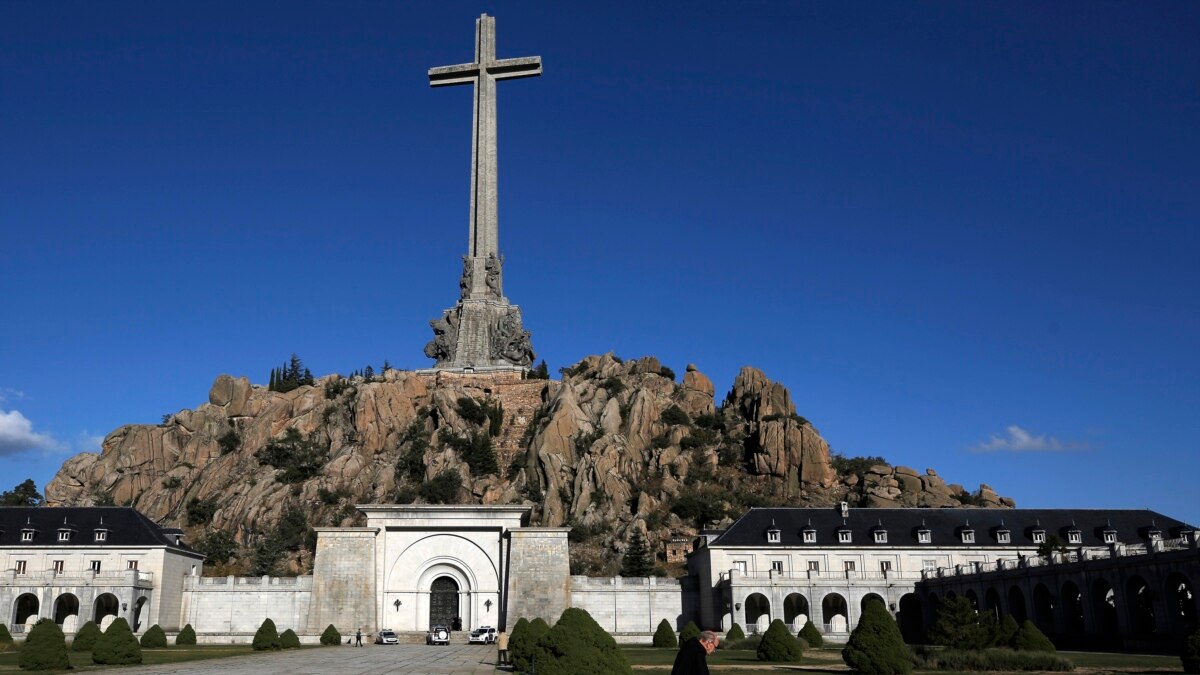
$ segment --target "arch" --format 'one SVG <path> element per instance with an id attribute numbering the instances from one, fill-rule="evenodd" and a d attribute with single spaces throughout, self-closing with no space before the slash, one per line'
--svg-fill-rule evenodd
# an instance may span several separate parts
<path id="1" fill-rule="evenodd" d="M 792 625 L 793 629 L 798 631 L 808 622 L 810 614 L 809 602 L 805 596 L 799 593 L 791 593 L 784 600 L 784 619 L 785 623 Z"/>
<path id="2" fill-rule="evenodd" d="M 463 573 L 470 588 L 476 591 L 498 591 L 498 572 L 495 561 L 478 543 L 460 535 L 448 533 L 435 533 L 412 542 L 399 553 L 392 562 L 385 579 L 385 588 L 391 591 L 407 590 L 414 579 L 421 579 L 429 569 L 439 564 L 445 564 L 456 568 Z M 448 555 L 447 551 L 456 551 L 458 555 Z M 415 575 L 411 572 L 415 567 L 420 571 Z"/>
<path id="3" fill-rule="evenodd" d="M 1141 576 L 1135 576 L 1130 578 L 1126 584 L 1125 604 L 1129 608 L 1130 616 L 1130 624 L 1135 634 L 1151 634 L 1157 631 L 1157 623 L 1149 586 Z"/>
<path id="4" fill-rule="evenodd" d="M 973 589 L 969 589 L 964 593 L 964 597 L 968 599 L 971 603 L 973 608 L 978 612 L 980 607 L 979 604 L 979 599 L 977 594 Z"/>
<path id="5" fill-rule="evenodd" d="M 990 612 L 998 619 L 1001 612 L 1001 605 L 999 592 L 993 587 L 989 587 L 985 593 L 984 602 L 984 610 Z"/>
<path id="6" fill-rule="evenodd" d="M 937 621 L 941 608 L 942 602 L 937 593 L 930 593 L 928 597 L 928 604 L 926 608 L 925 625 L 932 625 Z"/>
<path id="7" fill-rule="evenodd" d="M 848 623 L 848 605 L 846 599 L 838 593 L 828 593 L 822 601 L 822 613 L 825 623 L 825 627 L 828 632 L 847 632 L 849 628 Z"/>
<path id="8" fill-rule="evenodd" d="M 958 596 L 956 592 L 952 590 L 947 590 L 945 594 L 945 601 L 949 601 L 957 598 Z"/>
<path id="9" fill-rule="evenodd" d="M 103 629 L 107 628 L 107 623 L 103 623 L 106 616 L 116 617 L 119 612 L 119 602 L 116 596 L 110 593 L 103 593 L 97 597 L 94 603 L 94 616 L 93 620 L 97 625 Z"/>
<path id="10" fill-rule="evenodd" d="M 19 596 L 14 603 L 13 626 L 22 625 L 35 622 L 39 617 L 40 601 L 36 595 L 28 593 L 24 593 Z"/>
<path id="11" fill-rule="evenodd" d="M 1096 624 L 1096 633 L 1106 636 L 1116 636 L 1118 629 L 1117 608 L 1116 597 L 1111 585 L 1104 578 L 1096 580 L 1092 585 L 1091 594 L 1091 603 Z"/>
<path id="12" fill-rule="evenodd" d="M 883 603 L 886 608 L 886 603 L 881 596 L 875 593 L 868 593 L 861 598 L 860 603 L 860 610 L 865 610 L 868 601 L 873 600 L 877 600 L 882 603 Z"/>
<path id="13" fill-rule="evenodd" d="M 921 601 L 915 593 L 907 593 L 900 598 L 897 620 L 903 637 L 906 643 L 913 644 L 923 642 L 924 636 Z"/>
<path id="14" fill-rule="evenodd" d="M 456 619 L 461 623 L 461 616 L 459 604 L 460 585 L 452 576 L 444 575 L 433 579 L 430 585 L 429 622 L 430 626 L 440 625 L 452 627 Z"/>
<path id="15" fill-rule="evenodd" d="M 53 617 L 55 623 L 59 625 L 65 632 L 74 632 L 77 617 L 79 613 L 80 603 L 78 597 L 70 593 L 63 593 L 55 600 Z"/>
<path id="16" fill-rule="evenodd" d="M 1009 589 L 1008 596 L 1008 612 L 1016 621 L 1019 624 L 1028 618 L 1026 607 L 1025 598 L 1022 590 L 1017 586 L 1013 586 Z"/>
<path id="17" fill-rule="evenodd" d="M 144 596 L 138 598 L 135 604 L 133 618 L 133 629 L 135 632 L 140 630 L 143 617 L 143 610 L 148 600 L 148 598 Z"/>
<path id="18" fill-rule="evenodd" d="M 1050 634 L 1056 632 L 1054 623 L 1055 601 L 1048 588 L 1044 584 L 1040 583 L 1035 586 L 1033 594 L 1033 621 L 1043 633 Z"/>
<path id="19" fill-rule="evenodd" d="M 1077 635 L 1081 634 L 1085 631 L 1084 606 L 1082 593 L 1074 582 L 1068 581 L 1063 584 L 1060 597 L 1063 609 L 1064 627 L 1066 634 Z"/>
<path id="20" fill-rule="evenodd" d="M 753 593 L 746 598 L 744 603 L 745 619 L 747 629 L 757 632 L 765 631 L 770 622 L 770 602 L 762 593 Z"/>
<path id="21" fill-rule="evenodd" d="M 1195 594 L 1190 581 L 1182 573 L 1174 572 L 1168 576 L 1164 591 L 1167 606 L 1168 624 L 1173 632 L 1181 633 L 1189 627 L 1197 623 L 1197 606 Z"/>

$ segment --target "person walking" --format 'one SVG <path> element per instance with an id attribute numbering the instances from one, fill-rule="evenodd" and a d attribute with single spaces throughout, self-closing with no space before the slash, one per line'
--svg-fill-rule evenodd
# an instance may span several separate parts
<path id="1" fill-rule="evenodd" d="M 497 634 L 496 641 L 498 652 L 498 665 L 508 665 L 508 653 L 509 637 L 506 631 L 502 631 Z"/>
<path id="2" fill-rule="evenodd" d="M 355 647 L 363 647 L 362 638 L 362 634 L 361 629 L 356 631 L 355 637 L 356 643 Z"/>
<path id="3" fill-rule="evenodd" d="M 706 657 L 716 649 L 719 643 L 719 637 L 712 631 L 703 631 L 700 636 L 690 639 L 681 646 L 673 665 L 671 675 L 709 675 Z"/>

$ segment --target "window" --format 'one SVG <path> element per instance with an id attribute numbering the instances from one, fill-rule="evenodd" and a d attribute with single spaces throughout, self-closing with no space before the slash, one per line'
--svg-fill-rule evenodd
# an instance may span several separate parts
<path id="1" fill-rule="evenodd" d="M 923 559 L 922 562 L 922 569 L 926 571 L 935 571 L 937 568 L 937 563 L 936 559 Z"/>
<path id="2" fill-rule="evenodd" d="M 768 543 L 780 543 L 781 530 L 776 529 L 772 529 L 767 531 L 767 537 Z"/>
<path id="3" fill-rule="evenodd" d="M 25 530 L 21 532 L 21 542 L 28 542 L 33 541 L 34 531 L 30 530 Z"/>
<path id="4" fill-rule="evenodd" d="M 1034 543 L 1040 544 L 1045 542 L 1046 535 L 1044 530 L 1034 530 L 1032 533 L 1032 539 Z"/>
<path id="5" fill-rule="evenodd" d="M 1068 532 L 1068 543 L 1077 544 L 1081 543 L 1081 531 L 1076 530 L 1072 530 Z"/>
<path id="6" fill-rule="evenodd" d="M 804 543 L 816 543 L 816 530 L 804 530 L 802 534 Z"/>
<path id="7" fill-rule="evenodd" d="M 95 573 L 99 573 L 101 569 L 101 560 L 91 560 L 90 563 L 90 570 Z"/>
<path id="8" fill-rule="evenodd" d="M 884 573 L 888 573 L 892 571 L 892 561 L 888 560 L 880 561 L 880 571 Z"/>
<path id="9" fill-rule="evenodd" d="M 71 531 L 60 530 L 58 533 L 58 542 L 65 542 L 70 541 L 71 535 Z"/>
<path id="10" fill-rule="evenodd" d="M 844 571 L 848 573 L 855 571 L 856 567 L 856 563 L 852 560 L 844 561 Z"/>
<path id="11" fill-rule="evenodd" d="M 884 530 L 876 530 L 874 533 L 874 539 L 875 543 L 887 543 L 887 532 Z"/>
<path id="12" fill-rule="evenodd" d="M 747 571 L 747 565 L 746 561 L 734 561 L 734 568 L 740 573 L 744 575 Z"/>
<path id="13" fill-rule="evenodd" d="M 918 542 L 923 544 L 931 542 L 931 531 L 926 529 L 918 530 Z"/>
<path id="14" fill-rule="evenodd" d="M 851 543 L 851 530 L 838 530 L 839 543 Z"/>
<path id="15" fill-rule="evenodd" d="M 138 570 L 138 560 L 129 560 L 128 563 L 127 569 L 132 570 Z"/>
<path id="16" fill-rule="evenodd" d="M 819 561 L 813 560 L 807 561 L 807 570 L 810 572 L 819 573 Z"/>
<path id="17" fill-rule="evenodd" d="M 16 561 L 16 574 L 22 575 L 26 573 L 27 561 L 21 560 Z"/>
<path id="18" fill-rule="evenodd" d="M 1116 542 L 1116 531 L 1105 531 L 1103 534 L 1103 539 L 1106 544 L 1111 544 Z"/>
<path id="19" fill-rule="evenodd" d="M 56 560 L 52 562 L 52 571 L 61 574 L 64 570 L 64 561 L 60 560 Z"/>
<path id="20" fill-rule="evenodd" d="M 963 530 L 961 534 L 963 543 L 975 543 L 975 534 L 973 530 Z"/>
<path id="21" fill-rule="evenodd" d="M 772 571 L 777 572 L 783 572 L 783 561 L 779 560 L 774 560 L 776 561 L 771 561 L 771 567 Z"/>
<path id="22" fill-rule="evenodd" d="M 95 542 L 106 542 L 108 532 L 105 530 L 95 530 Z"/>
<path id="23" fill-rule="evenodd" d="M 1010 535 L 1010 531 L 1006 530 L 1001 530 L 996 532 L 997 542 L 1001 544 L 1006 544 L 1010 543 L 1011 539 Z"/>

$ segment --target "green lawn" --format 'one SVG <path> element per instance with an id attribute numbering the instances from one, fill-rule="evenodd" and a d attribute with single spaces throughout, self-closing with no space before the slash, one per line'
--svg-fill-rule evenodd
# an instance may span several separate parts
<path id="1" fill-rule="evenodd" d="M 248 645 L 211 645 L 154 649 L 142 649 L 143 665 L 149 665 L 211 659 L 254 654 L 252 648 Z M 70 661 L 75 670 L 95 670 L 109 667 L 92 664 L 90 652 L 70 652 Z M 0 672 L 18 671 L 18 651 L 0 652 Z"/>

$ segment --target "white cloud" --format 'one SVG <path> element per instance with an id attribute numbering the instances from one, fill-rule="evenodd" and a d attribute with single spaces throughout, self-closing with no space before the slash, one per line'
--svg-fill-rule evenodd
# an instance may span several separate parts
<path id="1" fill-rule="evenodd" d="M 26 394 L 22 391 L 5 387 L 7 388 L 0 388 L 0 403 L 19 400 L 26 398 Z"/>
<path id="2" fill-rule="evenodd" d="M 33 450 L 52 451 L 59 448 L 60 444 L 47 434 L 34 432 L 32 422 L 18 411 L 14 410 L 7 412 L 0 410 L 0 456 L 16 454 L 21 452 Z"/>
<path id="3" fill-rule="evenodd" d="M 976 453 L 1005 452 L 1060 452 L 1087 449 L 1088 443 L 1070 442 L 1064 442 L 1052 436 L 1044 435 L 1036 435 L 1017 425 L 1010 425 L 1005 428 L 1006 436 L 993 435 L 986 441 L 970 447 L 970 451 Z"/>

